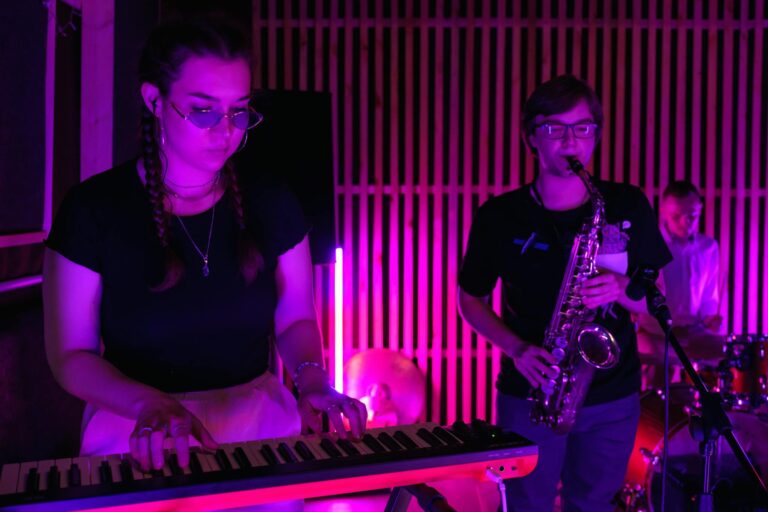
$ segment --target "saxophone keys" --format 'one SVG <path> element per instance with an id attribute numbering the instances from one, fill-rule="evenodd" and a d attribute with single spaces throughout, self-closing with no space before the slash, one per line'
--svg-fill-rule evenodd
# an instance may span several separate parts
<path id="1" fill-rule="evenodd" d="M 556 347 L 558 348 L 553 349 L 551 353 L 558 363 L 564 359 L 565 355 L 565 351 L 560 347 Z M 557 369 L 559 375 L 560 370 L 559 366 L 555 365 L 552 367 Z"/>

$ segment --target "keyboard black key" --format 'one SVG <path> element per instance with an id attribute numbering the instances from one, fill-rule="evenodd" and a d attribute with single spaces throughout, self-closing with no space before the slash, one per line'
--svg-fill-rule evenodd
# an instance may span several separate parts
<path id="1" fill-rule="evenodd" d="M 129 482 L 134 480 L 134 477 L 132 469 L 130 460 L 126 459 L 122 459 L 119 465 L 119 469 L 122 481 Z"/>
<path id="2" fill-rule="evenodd" d="M 190 471 L 194 474 L 203 474 L 203 468 L 201 463 L 199 459 L 199 454 L 195 452 L 190 452 Z"/>
<path id="3" fill-rule="evenodd" d="M 393 436 L 395 440 L 396 440 L 407 449 L 412 449 L 414 450 L 419 448 L 417 444 L 404 432 L 401 430 L 397 430 Z"/>
<path id="4" fill-rule="evenodd" d="M 244 450 L 240 447 L 236 447 L 233 451 L 233 455 L 240 468 L 248 468 L 253 467 L 249 460 Z"/>
<path id="5" fill-rule="evenodd" d="M 323 438 L 320 444 L 321 448 L 332 458 L 339 458 L 343 457 L 342 453 L 338 450 L 331 440 L 327 438 Z"/>
<path id="6" fill-rule="evenodd" d="M 343 439 L 339 439 L 337 442 L 338 446 L 348 455 L 351 456 L 360 455 L 359 451 L 349 440 Z"/>
<path id="7" fill-rule="evenodd" d="M 271 446 L 265 444 L 261 447 L 260 451 L 266 462 L 270 465 L 276 465 L 281 464 L 277 456 Z"/>
<path id="8" fill-rule="evenodd" d="M 163 471 L 161 470 L 155 470 L 153 469 L 149 471 L 149 474 L 154 478 L 163 478 L 165 475 Z"/>
<path id="9" fill-rule="evenodd" d="M 218 449 L 215 453 L 215 458 L 220 468 L 225 471 L 229 471 L 233 470 L 233 468 L 226 453 L 222 449 Z"/>
<path id="10" fill-rule="evenodd" d="M 183 470 L 180 466 L 178 460 L 177 454 L 173 453 L 169 455 L 168 462 L 169 468 L 173 476 L 179 476 L 184 474 Z"/>
<path id="11" fill-rule="evenodd" d="M 77 487 L 81 486 L 81 475 L 79 466 L 75 463 L 76 464 L 72 464 L 67 472 L 68 474 L 68 487 Z"/>
<path id="12" fill-rule="evenodd" d="M 316 460 L 316 458 L 307 445 L 302 441 L 297 441 L 295 445 L 295 450 L 304 461 L 310 460 Z"/>
<path id="13" fill-rule="evenodd" d="M 112 473 L 111 468 L 107 460 L 102 460 L 100 464 L 98 469 L 100 481 L 99 483 L 113 483 L 113 477 Z"/>
<path id="14" fill-rule="evenodd" d="M 25 488 L 25 492 L 31 494 L 37 493 L 39 490 L 39 486 L 40 476 L 36 468 L 31 468 L 29 472 L 26 477 Z"/>
<path id="15" fill-rule="evenodd" d="M 390 451 L 402 451 L 403 447 L 391 436 L 387 432 L 383 432 L 378 435 L 378 440 Z"/>
<path id="16" fill-rule="evenodd" d="M 452 431 L 454 435 L 455 435 L 464 442 L 467 443 L 471 441 L 473 437 L 473 433 L 468 425 L 462 421 L 455 421 L 452 427 Z"/>
<path id="17" fill-rule="evenodd" d="M 294 463 L 298 462 L 298 459 L 289 446 L 285 442 L 281 442 L 278 446 L 278 452 L 286 462 Z"/>
<path id="18" fill-rule="evenodd" d="M 421 428 L 417 431 L 417 435 L 431 446 L 434 447 L 439 447 L 444 446 L 444 443 L 431 432 L 425 428 Z"/>
<path id="19" fill-rule="evenodd" d="M 370 434 L 365 434 L 362 439 L 363 443 L 371 449 L 375 453 L 386 453 L 387 449 L 374 437 Z"/>
<path id="20" fill-rule="evenodd" d="M 50 489 L 55 490 L 60 488 L 61 480 L 61 474 L 58 469 L 58 467 L 54 465 L 50 469 L 47 475 L 47 488 Z"/>
<path id="21" fill-rule="evenodd" d="M 442 427 L 438 426 L 433 429 L 433 433 L 442 441 L 449 446 L 457 446 L 461 444 L 459 440 Z"/>

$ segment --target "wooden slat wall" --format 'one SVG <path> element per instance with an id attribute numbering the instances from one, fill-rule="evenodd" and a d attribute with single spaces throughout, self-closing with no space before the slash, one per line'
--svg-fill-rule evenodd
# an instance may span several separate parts
<path id="1" fill-rule="evenodd" d="M 518 123 L 522 103 L 538 83 L 566 71 L 589 81 L 601 96 L 608 126 L 592 167 L 596 175 L 641 186 L 655 204 L 668 181 L 687 177 L 701 188 L 706 201 L 702 229 L 721 243 L 725 292 L 722 307 L 729 332 L 768 332 L 768 271 L 764 256 L 768 250 L 768 155 L 768 100 L 765 93 L 768 69 L 767 0 L 604 1 L 592 0 L 494 1 L 442 0 L 390 1 L 331 0 L 254 0 L 255 86 L 333 92 L 335 187 L 339 239 L 345 253 L 344 348 L 346 357 L 371 347 L 386 347 L 412 357 L 429 377 L 427 417 L 440 421 L 493 416 L 493 383 L 501 354 L 464 325 L 456 311 L 456 278 L 473 213 L 486 198 L 521 185 L 532 177 L 534 166 L 521 141 Z M 315 285 L 326 340 L 333 335 L 332 271 L 319 268 Z"/>

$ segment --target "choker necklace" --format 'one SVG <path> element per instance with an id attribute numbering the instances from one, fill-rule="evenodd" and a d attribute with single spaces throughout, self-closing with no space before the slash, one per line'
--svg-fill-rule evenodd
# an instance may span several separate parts
<path id="1" fill-rule="evenodd" d="M 210 273 L 209 264 L 209 253 L 210 247 L 215 216 L 215 209 L 216 205 L 214 203 L 212 210 L 211 220 L 206 248 L 204 254 L 195 242 L 190 234 L 180 216 L 176 215 L 180 225 L 194 248 L 203 261 L 202 272 L 203 277 L 208 277 Z"/>
<path id="2" fill-rule="evenodd" d="M 163 178 L 163 187 L 167 193 L 176 199 L 185 200 L 198 200 L 206 197 L 215 191 L 220 179 L 220 172 L 217 172 L 213 178 L 205 183 L 193 185 L 183 185 L 177 184 L 167 178 Z M 181 195 L 174 189 L 197 189 L 210 185 L 208 190 L 198 195 Z M 169 187 L 170 184 L 173 188 Z"/>
<path id="3" fill-rule="evenodd" d="M 171 185 L 177 189 L 183 189 L 200 188 L 209 185 L 213 183 L 218 183 L 220 176 L 220 172 L 216 172 L 216 174 L 209 180 L 205 182 L 200 184 L 190 185 L 186 185 L 178 184 L 172 181 L 166 177 L 163 178 L 163 181 Z"/>

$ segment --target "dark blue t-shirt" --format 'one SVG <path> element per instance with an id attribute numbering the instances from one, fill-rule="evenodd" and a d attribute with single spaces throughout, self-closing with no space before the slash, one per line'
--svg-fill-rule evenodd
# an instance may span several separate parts
<path id="1" fill-rule="evenodd" d="M 490 199 L 480 207 L 473 222 L 465 255 L 459 277 L 459 284 L 465 292 L 478 297 L 488 296 L 500 278 L 502 285 L 502 316 L 505 323 L 521 338 L 537 345 L 542 345 L 544 333 L 552 317 L 575 235 L 592 211 L 590 203 L 572 210 L 558 212 L 546 210 L 532 197 L 531 186 L 526 186 Z M 660 233 L 655 216 L 643 192 L 635 186 L 597 181 L 597 186 L 605 200 L 606 225 L 603 230 L 598 265 L 628 275 L 641 264 L 659 268 L 671 261 L 671 255 Z M 597 370 L 584 405 L 592 405 L 622 398 L 638 391 L 640 387 L 640 366 L 634 329 L 629 312 L 616 302 L 608 307 L 599 308 L 595 322 L 604 325 L 614 336 L 622 349 L 619 364 L 610 370 Z M 515 368 L 512 359 L 504 355 L 497 383 L 500 392 L 526 398 L 530 389 L 528 382 Z"/>
<path id="2" fill-rule="evenodd" d="M 161 280 L 164 268 L 163 252 L 155 231 L 148 195 L 138 176 L 134 160 L 88 179 L 71 190 L 60 207 L 46 245 L 70 260 L 100 274 L 103 287 L 100 310 L 100 326 L 105 358 L 126 376 L 167 392 L 178 392 L 222 388 L 247 382 L 267 371 L 276 299 L 274 272 L 278 257 L 301 241 L 309 230 L 298 202 L 288 189 L 255 176 L 242 176 L 241 183 L 246 223 L 257 241 L 265 263 L 256 280 L 247 287 L 240 275 L 237 259 L 236 241 L 239 228 L 229 196 L 225 194 L 215 206 L 215 218 L 211 234 L 208 278 L 201 273 L 202 261 L 175 216 L 171 220 L 172 239 L 185 264 L 185 274 L 180 283 L 167 291 L 153 292 L 150 288 Z M 183 217 L 184 224 L 198 247 L 205 251 L 213 212 L 209 210 L 196 215 Z"/>

